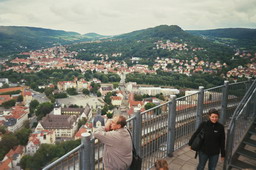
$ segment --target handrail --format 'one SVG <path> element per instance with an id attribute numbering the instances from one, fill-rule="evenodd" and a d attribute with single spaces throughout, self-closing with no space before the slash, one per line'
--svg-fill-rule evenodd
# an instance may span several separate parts
<path id="1" fill-rule="evenodd" d="M 239 145 L 243 139 L 251 124 L 253 123 L 253 119 L 246 120 L 249 115 L 245 115 L 248 113 L 246 111 L 248 106 L 249 106 L 250 102 L 256 100 L 256 99 L 252 98 L 255 97 L 256 93 L 256 80 L 254 80 L 249 88 L 246 92 L 243 98 L 238 105 L 234 112 L 229 125 L 227 129 L 227 135 L 226 150 L 227 154 L 225 160 L 223 170 L 229 169 L 229 166 L 231 163 L 232 158 Z M 238 124 L 244 120 L 240 118 L 243 116 L 246 118 L 245 124 L 244 122 L 242 127 Z M 241 135 L 240 136 L 236 134 L 236 130 L 237 132 L 238 130 Z M 254 118 L 256 113 L 252 113 L 255 115 L 252 115 Z M 236 143 L 235 141 L 235 136 L 237 139 Z"/>
<path id="2" fill-rule="evenodd" d="M 81 144 L 75 148 L 59 158 L 59 159 L 56 160 L 43 168 L 43 170 L 47 170 L 51 168 L 52 166 L 57 164 L 65 159 L 70 155 L 78 151 L 83 147 L 84 147 L 83 144 Z"/>
<path id="3" fill-rule="evenodd" d="M 222 85 L 206 89 L 200 87 L 198 91 L 192 94 L 180 97 L 156 106 L 148 110 L 134 114 L 133 116 L 127 119 L 127 127 L 131 129 L 135 146 L 135 147 L 143 158 L 146 158 L 143 164 L 144 169 L 146 168 L 150 168 L 157 157 L 149 158 L 151 154 L 156 154 L 161 157 L 170 156 L 176 150 L 187 144 L 188 140 L 187 137 L 192 135 L 198 123 L 202 120 L 207 110 L 214 107 L 222 110 L 228 108 L 223 107 L 223 102 L 227 103 L 229 109 L 233 110 L 241 98 L 240 98 L 243 94 L 237 96 L 228 94 L 227 86 L 230 88 L 237 85 L 240 89 L 244 88 L 238 84 L 245 84 L 245 82 L 240 82 L 238 83 L 234 83 Z M 93 154 L 89 156 L 90 158 L 90 162 L 95 162 L 95 166 L 90 164 L 92 170 L 97 167 L 102 167 L 102 158 L 103 146 L 100 142 L 96 147 L 93 141 L 91 145 Z M 87 154 L 83 143 L 81 145 L 45 167 L 44 170 L 51 168 L 58 164 L 71 154 L 81 150 L 79 156 L 80 165 L 84 163 L 82 155 Z M 229 97 L 229 98 L 222 97 L 225 91 Z M 228 118 L 232 117 L 232 114 L 228 114 Z M 88 166 L 83 166 L 87 170 Z M 198 107 L 199 103 L 203 106 Z M 211 93 L 203 93 L 208 91 Z M 197 102 L 200 98 L 200 103 Z M 98 154 L 96 151 L 97 148 Z M 147 158 L 148 162 L 146 162 Z"/>
<path id="4" fill-rule="evenodd" d="M 232 117 L 231 122 L 235 120 L 235 116 L 236 118 L 239 112 L 240 113 L 246 101 L 248 101 L 248 98 L 252 95 L 254 90 L 255 90 L 256 86 L 256 80 L 255 80 L 250 87 L 246 92 L 243 98 L 239 104 L 234 112 L 233 116 Z"/>

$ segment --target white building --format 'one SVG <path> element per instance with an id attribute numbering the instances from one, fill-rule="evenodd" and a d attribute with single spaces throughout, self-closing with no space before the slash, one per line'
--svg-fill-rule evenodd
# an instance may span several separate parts
<path id="1" fill-rule="evenodd" d="M 42 131 L 37 131 L 31 134 L 29 138 L 28 144 L 26 146 L 26 154 L 32 155 L 36 153 L 36 152 L 39 148 L 41 144 L 55 144 L 55 132 L 50 130 L 44 130 Z"/>
<path id="2" fill-rule="evenodd" d="M 139 87 L 137 91 L 139 93 L 143 95 L 143 94 L 147 94 L 153 96 L 157 95 L 158 94 L 162 93 L 162 94 L 167 96 L 168 95 L 174 95 L 179 94 L 179 90 L 177 89 L 166 88 L 156 87 Z"/>
<path id="3" fill-rule="evenodd" d="M 39 122 L 35 130 L 36 131 L 49 130 L 53 130 L 55 133 L 55 138 L 66 140 L 64 139 L 72 139 L 77 129 L 78 123 L 78 117 L 75 115 L 56 115 L 48 114 Z"/>
<path id="4" fill-rule="evenodd" d="M 111 96 L 111 102 L 113 106 L 121 106 L 122 102 L 122 97 L 118 96 Z"/>
<path id="5" fill-rule="evenodd" d="M 19 106 L 14 106 L 16 107 L 12 107 L 12 108 L 9 115 L 4 116 L 6 120 L 4 124 L 7 128 L 8 131 L 14 132 L 20 129 L 23 125 L 26 120 L 28 120 L 28 114 L 29 112 L 27 107 Z"/>

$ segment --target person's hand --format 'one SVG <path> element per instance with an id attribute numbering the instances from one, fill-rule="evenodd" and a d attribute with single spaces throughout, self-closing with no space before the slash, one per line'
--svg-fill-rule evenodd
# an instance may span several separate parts
<path id="1" fill-rule="evenodd" d="M 109 121 L 108 119 L 105 125 L 105 131 L 111 131 L 112 129 L 111 128 L 112 120 L 109 119 Z"/>
<path id="2" fill-rule="evenodd" d="M 221 157 L 221 161 L 224 161 L 224 157 Z"/>

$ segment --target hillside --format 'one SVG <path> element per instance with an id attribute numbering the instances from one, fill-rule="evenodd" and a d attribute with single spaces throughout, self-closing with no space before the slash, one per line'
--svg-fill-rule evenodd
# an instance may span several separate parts
<path id="1" fill-rule="evenodd" d="M 139 63 L 144 64 L 152 65 L 156 57 L 170 58 L 187 59 L 191 59 L 195 57 L 211 61 L 222 60 L 220 61 L 229 62 L 234 53 L 233 49 L 227 46 L 215 43 L 198 36 L 193 35 L 183 30 L 179 27 L 175 25 L 167 26 L 169 25 L 163 25 L 152 28 L 145 29 L 143 30 L 139 30 L 129 33 L 113 37 L 114 38 L 103 41 L 92 43 L 86 43 L 73 45 L 69 48 L 79 52 L 78 58 L 88 60 L 94 59 L 99 60 L 103 57 L 110 59 L 119 60 L 121 61 L 124 60 L 129 64 L 131 64 L 130 58 L 137 57 L 141 58 Z M 180 48 L 173 48 L 170 46 L 180 46 Z"/>
<path id="2" fill-rule="evenodd" d="M 64 44 L 70 44 L 76 42 L 85 41 L 89 41 L 95 39 L 95 36 L 97 35 L 97 38 L 103 37 L 100 35 L 96 34 L 92 36 L 84 35 L 80 35 L 79 33 L 62 31 L 63 30 L 56 30 L 40 28 L 30 27 L 5 26 L 0 26 L 0 58 L 5 58 L 6 56 L 24 51 L 34 50 L 44 48 L 50 47 L 55 45 Z"/>
<path id="3" fill-rule="evenodd" d="M 197 30 L 189 30 L 185 31 L 177 25 L 161 25 L 156 27 L 133 31 L 133 32 L 112 37 L 103 36 L 95 33 L 90 33 L 82 35 L 78 33 L 65 31 L 30 27 L 0 26 L 0 58 L 5 58 L 11 54 L 16 54 L 23 51 L 27 51 L 50 47 L 61 44 L 65 45 L 69 44 L 69 50 L 74 50 L 78 52 L 78 59 L 89 60 L 100 60 L 103 58 L 106 60 L 126 61 L 127 65 L 133 65 L 131 58 L 136 57 L 140 59 L 135 63 L 153 65 L 157 57 L 164 58 L 173 58 L 190 60 L 196 58 L 207 61 L 214 62 L 219 61 L 229 64 L 237 49 L 245 49 L 251 51 L 256 51 L 256 33 L 255 29 L 245 29 L 239 28 L 235 29 Z"/>
<path id="4" fill-rule="evenodd" d="M 202 38 L 208 39 L 215 42 L 215 43 L 224 44 L 235 47 L 236 48 L 246 50 L 250 50 L 256 51 L 256 29 L 238 28 L 226 28 L 224 29 L 202 30 L 187 30 L 186 32 L 190 33 L 194 35 L 204 37 Z"/>

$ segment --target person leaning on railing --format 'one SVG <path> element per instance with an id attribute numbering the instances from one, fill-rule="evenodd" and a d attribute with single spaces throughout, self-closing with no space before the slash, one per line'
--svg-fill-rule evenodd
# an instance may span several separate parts
<path id="1" fill-rule="evenodd" d="M 208 113 L 210 119 L 206 122 L 202 122 L 198 128 L 189 141 L 189 146 L 191 146 L 192 142 L 198 133 L 203 129 L 204 131 L 204 138 L 202 146 L 200 147 L 199 154 L 199 163 L 197 167 L 197 170 L 204 170 L 205 165 L 208 160 L 209 160 L 208 167 L 209 170 L 215 170 L 219 157 L 220 152 L 221 154 L 221 159 L 223 162 L 225 155 L 225 135 L 224 126 L 218 122 L 219 118 L 219 112 L 215 109 L 210 109 Z"/>
<path id="2" fill-rule="evenodd" d="M 93 133 L 94 137 L 100 140 L 104 145 L 103 162 L 104 166 L 104 170 L 127 170 L 129 167 L 132 161 L 132 142 L 131 137 L 128 131 L 125 126 L 126 126 L 126 118 L 123 116 L 115 116 L 112 120 L 108 120 L 106 123 L 105 127 L 101 127 L 96 129 Z"/>

